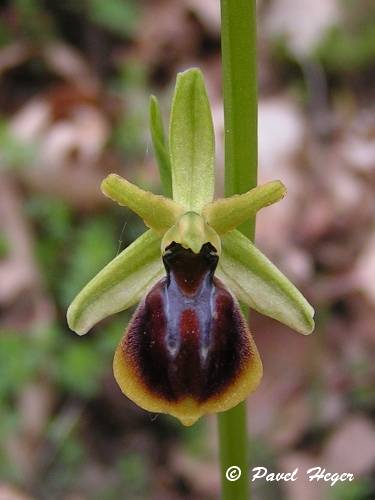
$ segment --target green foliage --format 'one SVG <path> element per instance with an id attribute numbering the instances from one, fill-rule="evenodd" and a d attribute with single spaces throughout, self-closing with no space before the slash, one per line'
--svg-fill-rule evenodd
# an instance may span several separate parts
<path id="1" fill-rule="evenodd" d="M 86 400 L 96 396 L 101 387 L 101 380 L 106 373 L 111 372 L 113 353 L 126 326 L 129 318 L 129 314 L 122 314 L 98 329 L 98 334 L 81 340 L 70 333 L 66 334 L 56 329 L 48 334 L 50 339 L 44 351 L 44 366 L 48 366 L 48 371 L 53 381 L 63 390 Z"/>
<path id="2" fill-rule="evenodd" d="M 335 486 L 329 489 L 329 493 L 328 500 L 370 500 L 370 498 L 373 498 L 373 487 L 370 481 L 364 478 L 362 479 L 358 479 L 352 482 L 336 483 Z"/>
<path id="3" fill-rule="evenodd" d="M 118 77 L 111 84 L 112 91 L 116 93 L 120 101 L 123 102 L 119 118 L 112 133 L 111 144 L 123 155 L 125 162 L 132 158 L 139 158 L 145 154 L 145 144 L 147 141 L 147 136 L 145 132 L 147 130 L 148 118 L 144 97 L 146 89 L 146 77 L 145 68 L 140 64 L 131 63 L 120 68 Z"/>
<path id="4" fill-rule="evenodd" d="M 71 394 L 77 394 L 78 396 L 87 397 L 94 396 L 97 392 L 99 380 L 108 367 L 103 364 L 103 360 L 102 353 L 96 349 L 89 343 L 80 342 L 76 339 L 75 343 L 70 343 L 61 355 L 61 359 L 59 366 L 58 381 L 65 390 Z"/>
<path id="5" fill-rule="evenodd" d="M 250 470 L 254 467 L 260 466 L 260 465 L 265 467 L 270 471 L 279 471 L 277 460 L 277 454 L 267 440 L 268 439 L 252 436 L 248 443 L 248 447 L 251 451 Z M 252 483 L 255 489 L 256 487 L 257 496 L 263 500 L 271 500 L 283 498 L 281 490 L 281 483 L 266 481 L 257 481 L 256 483 Z"/>
<path id="6" fill-rule="evenodd" d="M 117 35 L 122 36 L 127 36 L 133 32 L 138 15 L 136 2 L 130 0 L 88 0 L 88 11 L 90 19 L 97 24 Z"/>
<path id="7" fill-rule="evenodd" d="M 16 467 L 14 465 L 7 455 L 7 451 L 5 447 L 3 449 L 0 445 L 0 476 L 3 482 L 7 480 L 14 483 L 23 481 L 22 475 L 19 469 Z M 6 425 L 9 419 L 14 419 L 14 415 L 5 412 L 1 414 L 1 418 L 2 424 L 0 428 L 0 438 L 3 443 L 8 435 L 12 429 Z"/>
<path id="8" fill-rule="evenodd" d="M 316 51 L 316 55 L 330 72 L 344 73 L 363 70 L 370 66 L 373 62 L 375 58 L 375 26 L 373 21 L 375 14 L 375 6 L 373 2 L 366 0 L 341 0 L 341 4 L 343 15 L 340 23 L 330 29 L 320 43 Z"/>
<path id="9" fill-rule="evenodd" d="M 34 160 L 36 151 L 34 146 L 24 142 L 15 137 L 11 132 L 5 120 L 0 118 L 0 150 L 1 168 L 21 168 L 29 166 Z"/>
<path id="10" fill-rule="evenodd" d="M 63 465 L 65 470 L 65 475 L 70 468 L 69 474 L 66 481 L 68 483 L 71 479 L 72 475 L 75 474 L 76 469 L 80 466 L 85 458 L 85 454 L 86 454 L 81 442 L 74 436 L 68 436 L 68 439 L 64 439 L 63 445 L 61 449 L 60 456 L 60 460 Z M 61 479 L 61 473 L 60 476 Z"/>
<path id="11" fill-rule="evenodd" d="M 17 19 L 19 29 L 21 36 L 30 39 L 35 42 L 42 42 L 54 35 L 55 31 L 54 23 L 52 17 L 47 14 L 40 0 L 13 0 L 13 5 Z"/>
<path id="12" fill-rule="evenodd" d="M 193 456 L 203 458 L 207 458 L 207 448 L 205 440 L 205 436 L 207 431 L 207 420 L 201 419 L 194 425 L 186 428 L 182 436 L 185 450 Z"/>
<path id="13" fill-rule="evenodd" d="M 134 31 L 138 17 L 137 3 L 133 0 L 87 0 L 87 2 L 77 2 L 71 1 L 61 2 L 61 5 L 55 5 L 51 2 L 46 4 L 40 0 L 12 0 L 11 5 L 13 15 L 16 20 L 15 26 L 21 37 L 37 43 L 44 43 L 50 39 L 55 37 L 60 28 L 56 11 L 87 18 L 93 23 L 114 35 L 122 37 L 129 37 Z M 12 40 L 12 32 L 9 23 L 6 19 L 0 21 L 0 43 L 6 43 Z"/>
<path id="14" fill-rule="evenodd" d="M 117 243 L 115 235 L 115 226 L 113 221 L 105 217 L 96 217 L 96 218 L 86 221 L 76 232 L 72 238 L 67 259 L 67 267 L 59 285 L 62 304 L 68 305 L 72 298 L 96 273 L 102 267 L 110 261 L 114 256 L 114 251 L 117 247 Z"/>
<path id="15" fill-rule="evenodd" d="M 33 376 L 39 364 L 41 355 L 39 351 L 34 349 L 30 349 L 30 337 L 27 335 L 22 336 L 17 335 L 12 332 L 6 332 L 2 331 L 0 337 L 0 401 L 12 396 L 16 394 Z"/>
<path id="16" fill-rule="evenodd" d="M 123 478 L 123 487 L 125 487 L 130 497 L 131 493 L 133 497 L 147 490 L 149 473 L 146 461 L 142 455 L 135 453 L 131 453 L 126 455 L 118 461 L 117 466 L 119 477 Z"/>
<path id="17" fill-rule="evenodd" d="M 48 463 L 48 472 L 43 479 L 39 487 L 42 498 L 61 498 L 63 492 L 75 486 L 80 489 L 81 478 L 80 471 L 82 466 L 87 460 L 88 451 L 77 433 L 75 428 L 71 429 L 67 429 L 59 436 L 57 440 L 50 436 L 50 433 L 48 429 L 48 438 L 50 446 L 53 451 Z"/>
<path id="18" fill-rule="evenodd" d="M 9 249 L 8 241 L 7 240 L 5 236 L 5 235 L 0 232 L 0 259 L 4 258 L 8 255 Z"/>
<path id="19" fill-rule="evenodd" d="M 128 320 L 128 315 L 123 314 L 104 326 L 102 331 L 97 335 L 81 341 L 69 333 L 62 331 L 58 324 L 48 328 L 28 332 L 0 331 L 0 402 L 1 414 L 0 437 L 0 475 L 2 479 L 22 482 L 23 478 L 7 457 L 7 450 L 2 446 L 8 436 L 19 433 L 20 428 L 20 416 L 15 410 L 17 397 L 28 384 L 41 378 L 47 380 L 51 387 L 56 387 L 56 395 L 67 393 L 79 400 L 84 401 L 96 396 L 101 391 L 101 380 L 104 374 L 110 372 L 113 353 Z M 46 438 L 53 450 L 50 475 L 43 484 L 50 498 L 52 490 L 56 491 L 70 486 L 77 475 L 77 469 L 85 459 L 85 449 L 79 437 L 75 431 L 76 425 L 66 421 L 62 412 L 50 420 Z M 74 416 L 78 424 L 81 415 Z"/>
<path id="20" fill-rule="evenodd" d="M 0 19 L 0 46 L 6 45 L 12 39 L 8 24 L 7 26 L 7 23 Z"/>
<path id="21" fill-rule="evenodd" d="M 332 28 L 327 34 L 319 46 L 316 52 L 317 57 L 321 60 L 325 67 L 330 70 L 336 72 L 342 72 L 357 71 L 365 68 L 375 60 L 375 24 L 369 16 L 358 31 L 353 32 L 340 25 Z"/>
<path id="22" fill-rule="evenodd" d="M 0 332 L 0 399 L 4 404 L 25 387 L 25 385 L 43 373 L 49 380 L 68 392 L 84 398 L 88 398 L 94 396 L 100 387 L 100 380 L 104 373 L 111 369 L 111 360 L 116 345 L 122 332 L 125 328 L 128 316 L 124 314 L 120 319 L 116 319 L 103 328 L 104 332 L 86 341 L 76 338 L 69 334 L 64 334 L 57 325 L 51 328 L 30 332 L 26 332 L 21 336 L 14 332 Z M 107 337 L 102 341 L 102 335 Z"/>
<path id="23" fill-rule="evenodd" d="M 34 219 L 38 226 L 39 230 L 43 232 L 43 237 L 47 237 L 56 242 L 63 243 L 66 239 L 72 225 L 72 215 L 70 207 L 63 201 L 59 199 L 41 196 L 35 196 L 28 201 L 26 208 L 29 215 Z"/>
<path id="24" fill-rule="evenodd" d="M 34 196 L 26 204 L 26 212 L 34 223 L 35 228 L 38 234 L 36 242 L 36 254 L 43 271 L 46 269 L 45 278 L 51 289 L 56 291 L 65 274 L 65 269 L 62 265 L 62 258 L 66 250 L 72 230 L 72 214 L 70 209 L 66 203 L 60 200 L 41 196 Z"/>

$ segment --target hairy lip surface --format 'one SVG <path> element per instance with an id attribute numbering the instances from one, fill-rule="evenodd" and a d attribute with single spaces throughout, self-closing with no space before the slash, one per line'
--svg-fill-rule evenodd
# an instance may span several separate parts
<path id="1" fill-rule="evenodd" d="M 164 258 L 167 276 L 158 282 L 147 295 L 136 311 L 120 346 L 123 361 L 131 368 L 144 390 L 170 403 L 181 401 L 185 398 L 191 398 L 200 403 L 219 396 L 241 376 L 254 355 L 249 340 L 250 333 L 246 323 L 233 296 L 219 280 L 213 276 L 218 260 L 212 245 L 205 245 L 198 255 L 175 244 L 168 251 Z"/>

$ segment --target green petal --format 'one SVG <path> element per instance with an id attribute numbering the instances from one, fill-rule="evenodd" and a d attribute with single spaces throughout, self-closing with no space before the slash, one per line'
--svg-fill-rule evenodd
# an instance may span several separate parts
<path id="1" fill-rule="evenodd" d="M 163 233 L 174 224 L 183 212 L 183 208 L 172 200 L 168 198 L 145 191 L 116 174 L 111 174 L 102 182 L 101 189 L 104 194 L 121 205 L 126 206 L 132 210 L 140 216 L 148 227 L 159 233 Z"/>
<path id="2" fill-rule="evenodd" d="M 214 228 L 220 234 L 225 233 L 235 228 L 253 216 L 261 209 L 278 201 L 286 195 L 286 187 L 279 181 L 274 181 L 258 186 L 243 194 L 220 199 L 209 204 L 204 207 L 202 214 L 208 224 Z"/>
<path id="3" fill-rule="evenodd" d="M 158 166 L 164 193 L 168 197 L 172 198 L 172 187 L 171 168 L 169 152 L 167 142 L 165 136 L 161 113 L 159 103 L 155 96 L 150 96 L 149 117 L 149 121 L 151 134 L 155 156 Z"/>
<path id="4" fill-rule="evenodd" d="M 172 171 L 173 199 L 183 205 L 186 209 L 200 213 L 203 207 L 213 199 L 214 189 L 214 158 L 215 154 L 214 135 L 211 112 L 202 74 L 198 69 L 191 69 L 183 73 L 178 74 L 171 112 L 169 145 L 171 157 Z"/>
<path id="5" fill-rule="evenodd" d="M 222 253 L 216 275 L 222 279 L 238 298 L 238 299 L 259 312 L 275 319 L 304 334 L 310 334 L 314 328 L 313 316 L 315 311 L 295 286 L 239 231 L 235 230 L 228 233 L 222 237 Z"/>
<path id="6" fill-rule="evenodd" d="M 102 319 L 110 315 L 123 310 L 137 303 L 145 293 L 164 273 L 164 269 L 161 258 L 160 245 L 160 237 L 150 230 L 137 239 L 114 259 L 87 284 L 74 300 L 68 309 L 67 318 L 69 327 L 80 335 L 84 335 L 95 324 Z"/>

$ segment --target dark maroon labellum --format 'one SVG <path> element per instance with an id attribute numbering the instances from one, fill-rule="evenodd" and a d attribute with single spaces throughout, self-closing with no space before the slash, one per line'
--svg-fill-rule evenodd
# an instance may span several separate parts
<path id="1" fill-rule="evenodd" d="M 120 347 L 124 362 L 131 364 L 137 378 L 147 392 L 172 403 L 190 397 L 199 403 L 218 397 L 248 369 L 253 355 L 250 334 L 237 302 L 221 281 L 213 276 L 218 262 L 218 257 L 213 246 L 208 243 L 203 246 L 198 255 L 173 242 L 167 249 L 163 258 L 167 276 L 159 281 L 150 291 L 136 311 Z"/>

